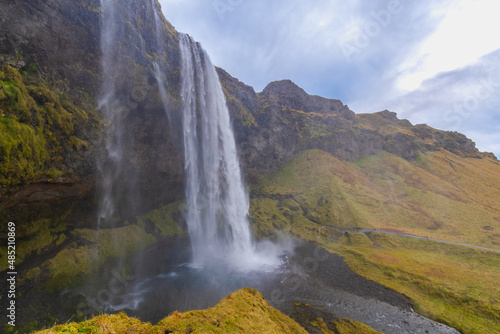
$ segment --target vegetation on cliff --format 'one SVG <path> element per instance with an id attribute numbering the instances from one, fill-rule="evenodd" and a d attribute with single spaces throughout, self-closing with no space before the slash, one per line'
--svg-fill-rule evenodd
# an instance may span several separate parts
<path id="1" fill-rule="evenodd" d="M 340 230 L 363 228 L 404 233 L 497 249 L 500 244 L 500 166 L 493 154 L 479 153 L 472 141 L 459 133 L 439 130 L 401 120 L 392 112 L 356 115 L 340 101 L 311 96 L 288 80 L 272 83 L 260 94 L 220 69 L 219 75 L 233 119 L 240 157 L 247 179 L 253 184 L 250 210 L 253 228 L 258 238 L 272 238 L 282 232 L 315 242 L 343 256 L 355 272 L 410 296 L 419 312 L 469 333 L 493 332 L 500 319 L 499 261 L 496 253 L 401 237 Z M 131 7 L 120 11 L 120 20 L 127 23 L 124 35 L 137 37 L 119 45 L 123 60 L 115 74 L 121 102 L 130 106 L 124 125 L 128 140 L 124 178 L 133 177 L 138 185 L 137 212 L 123 217 L 115 229 L 96 229 L 87 222 L 95 218 L 95 197 L 81 210 L 79 199 L 90 195 L 96 180 L 97 151 L 101 150 L 101 127 L 107 124 L 95 110 L 101 80 L 99 30 L 100 11 L 97 0 L 39 2 L 35 12 L 31 2 L 11 1 L 0 11 L 0 196 L 0 213 L 17 222 L 18 240 L 17 264 L 22 274 L 19 289 L 36 286 L 45 293 L 78 286 L 111 261 L 131 255 L 169 237 L 187 235 L 183 225 L 183 198 L 182 139 L 179 129 L 180 111 L 180 76 L 177 31 L 161 17 L 164 45 L 159 46 L 152 6 L 159 8 L 158 2 L 126 2 Z M 120 315 L 98 317 L 83 323 L 62 325 L 48 331 L 62 332 L 135 331 L 139 332 L 204 330 L 240 332 L 290 331 L 295 325 L 270 308 L 256 292 L 244 289 L 211 310 L 175 314 L 154 326 Z M 169 121 L 154 77 L 153 62 L 159 63 L 167 86 Z M 31 183 L 64 183 L 68 193 L 55 188 L 22 188 Z M 340 319 L 334 328 L 362 332 L 359 323 Z M 6 269 L 6 251 L 0 250 L 0 270 Z M 314 325 L 326 333 L 331 330 L 318 318 Z M 245 316 L 244 309 L 250 308 L 258 321 Z M 88 183 L 79 192 L 76 183 Z M 125 12 L 138 14 L 127 18 Z"/>
<path id="2" fill-rule="evenodd" d="M 65 96 L 64 92 L 56 93 L 45 82 L 34 75 L 22 74 L 17 70 L 9 66 L 1 66 L 0 72 L 0 185 L 4 186 L 30 182 L 44 177 L 51 181 L 66 172 L 74 172 L 71 168 L 71 158 L 76 159 L 84 157 L 79 154 L 89 149 L 88 133 L 96 124 L 97 117 L 95 112 L 85 111 L 77 107 Z"/>

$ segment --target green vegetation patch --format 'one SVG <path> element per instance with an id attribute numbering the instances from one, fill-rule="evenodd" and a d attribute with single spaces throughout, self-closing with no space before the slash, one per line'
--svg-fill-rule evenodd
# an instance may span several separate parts
<path id="1" fill-rule="evenodd" d="M 75 230 L 71 232 L 71 236 L 75 241 L 66 248 L 58 252 L 56 256 L 44 262 L 41 266 L 39 271 L 31 271 L 28 276 L 33 280 L 37 281 L 45 277 L 50 278 L 45 285 L 49 291 L 59 291 L 62 289 L 79 285 L 91 274 L 103 266 L 106 262 L 120 257 L 125 258 L 131 255 L 135 252 L 142 250 L 156 242 L 156 238 L 137 225 L 130 225 L 122 227 L 111 229 L 92 230 L 86 229 Z"/>
<path id="2" fill-rule="evenodd" d="M 96 118 L 94 114 L 85 111 L 77 107 L 66 98 L 64 94 L 58 94 L 49 88 L 45 82 L 33 75 L 22 76 L 16 69 L 8 66 L 0 67 L 0 186 L 26 183 L 41 176 L 52 177 L 65 171 L 64 158 L 70 152 L 84 151 L 88 149 L 88 144 L 83 136 L 89 124 L 94 122 Z"/>
<path id="3" fill-rule="evenodd" d="M 187 231 L 183 229 L 179 226 L 179 220 L 181 219 L 182 213 L 186 208 L 184 201 L 177 201 L 150 212 L 137 218 L 137 225 L 148 231 L 151 229 L 151 233 L 162 237 L 180 235 L 184 235 Z"/>
<path id="4" fill-rule="evenodd" d="M 32 221 L 28 224 L 20 224 L 16 226 L 18 239 L 17 238 L 16 257 L 16 264 L 19 265 L 29 256 L 34 254 L 39 255 L 43 253 L 50 247 L 59 245 L 66 239 L 66 235 L 64 233 L 66 228 L 64 221 L 71 210 L 68 210 L 56 218 L 42 218 Z M 0 250 L 0 270 L 7 270 L 7 253 L 6 248 Z"/>

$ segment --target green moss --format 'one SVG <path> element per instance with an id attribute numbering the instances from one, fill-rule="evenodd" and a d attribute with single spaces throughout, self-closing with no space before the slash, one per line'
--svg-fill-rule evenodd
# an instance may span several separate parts
<path id="1" fill-rule="evenodd" d="M 131 225 L 112 229 L 103 229 L 98 231 L 85 229 L 76 230 L 72 232 L 72 237 L 80 241 L 74 243 L 61 251 L 53 258 L 43 263 L 41 267 L 42 271 L 52 279 L 46 283 L 46 288 L 50 291 L 60 291 L 61 289 L 79 285 L 93 273 L 100 268 L 108 261 L 120 257 L 126 258 L 135 252 L 139 251 L 156 242 L 155 237 L 147 233 L 143 229 L 136 225 Z"/>
<path id="2" fill-rule="evenodd" d="M 174 333 L 265 333 L 271 334 L 298 333 L 307 333 L 300 325 L 277 310 L 271 307 L 258 291 L 246 288 L 231 294 L 215 306 L 206 310 L 181 313 L 175 312 L 154 326 L 149 323 L 143 323 L 137 319 L 131 318 L 122 313 L 111 315 L 101 315 L 84 322 L 78 323 L 73 322 L 62 325 L 57 325 L 49 329 L 38 332 L 44 334 L 67 333 L 100 333 L 104 331 L 108 333 L 149 333 L 153 334 Z"/>
<path id="3" fill-rule="evenodd" d="M 287 317 L 277 310 L 271 307 L 258 291 L 246 288 L 231 294 L 214 307 L 203 311 L 192 311 L 184 313 L 179 313 L 175 312 L 165 319 L 158 323 L 157 327 L 164 332 L 184 333 L 188 332 L 211 333 L 307 333 L 303 328 L 294 321 Z"/>
<path id="4" fill-rule="evenodd" d="M 61 172 L 65 171 L 64 159 L 70 151 L 88 150 L 88 144 L 79 134 L 84 133 L 90 119 L 94 120 L 95 117 L 77 107 L 64 97 L 64 94 L 57 94 L 36 76 L 29 75 L 23 76 L 15 69 L 8 66 L 0 67 L 0 186 L 25 183 L 47 174 L 48 170 L 55 169 Z"/>
<path id="5" fill-rule="evenodd" d="M 0 122 L 0 185 L 7 184 L 26 182 L 38 175 L 43 168 L 47 155 L 45 139 L 40 131 L 37 131 L 30 126 L 8 117 L 1 117 Z"/>
<path id="6" fill-rule="evenodd" d="M 48 250 L 49 248 L 54 247 L 62 243 L 66 237 L 63 233 L 66 229 L 65 220 L 71 210 L 69 209 L 56 218 L 49 219 L 45 218 L 38 219 L 22 224 L 17 224 L 16 228 L 17 242 L 16 253 L 17 257 L 16 262 L 17 265 L 22 264 L 26 257 L 32 254 L 41 254 Z M 5 259 L 5 255 L 2 251 L 0 254 L 0 270 L 6 269 L 7 262 Z"/>
<path id="7" fill-rule="evenodd" d="M 151 225 L 153 228 L 152 233 L 161 237 L 179 235 L 187 233 L 179 225 L 179 219 L 182 212 L 185 208 L 184 202 L 178 201 L 162 207 L 162 208 L 154 210 L 144 215 L 137 218 L 137 225 L 138 225 L 147 230 Z"/>
<path id="8" fill-rule="evenodd" d="M 317 318 L 315 321 L 311 322 L 311 325 L 318 328 L 321 332 L 323 334 L 335 334 L 333 331 L 329 330 L 327 325 L 325 324 L 323 319 L 321 318 Z"/>

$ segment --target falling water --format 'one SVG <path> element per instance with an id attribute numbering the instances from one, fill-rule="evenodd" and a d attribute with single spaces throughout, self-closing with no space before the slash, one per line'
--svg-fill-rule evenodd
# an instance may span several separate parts
<path id="1" fill-rule="evenodd" d="M 98 101 L 98 106 L 104 117 L 106 126 L 104 131 L 105 145 L 107 156 L 98 164 L 100 169 L 102 186 L 100 206 L 98 214 L 99 227 L 104 221 L 109 226 L 110 222 L 134 213 L 135 205 L 134 195 L 135 191 L 135 179 L 130 166 L 124 163 L 125 153 L 132 145 L 133 137 L 125 135 L 125 119 L 147 96 L 148 85 L 146 76 L 129 70 L 137 63 L 141 63 L 146 56 L 144 38 L 126 22 L 134 22 L 135 13 L 131 9 L 137 1 L 131 0 L 122 1 L 112 0 L 101 0 L 101 30 L 102 74 L 103 78 Z"/>
<path id="2" fill-rule="evenodd" d="M 179 39 L 182 61 L 182 84 L 181 93 L 183 104 L 183 121 L 185 164 L 187 177 L 186 194 L 188 210 L 187 222 L 193 249 L 193 264 L 203 266 L 214 261 L 219 261 L 223 257 L 230 260 L 239 261 L 250 256 L 254 253 L 248 219 L 249 202 L 242 179 L 229 113 L 217 74 L 208 56 L 200 46 L 188 35 L 180 34 Z"/>
<path id="3" fill-rule="evenodd" d="M 113 49 L 113 45 L 118 33 L 117 26 L 113 24 L 116 20 L 116 14 L 114 5 L 108 0 L 101 0 L 101 12 L 102 10 L 101 23 L 102 27 L 101 34 L 102 65 L 103 75 L 103 81 L 98 103 L 99 108 L 107 119 L 108 123 L 108 127 L 105 134 L 105 146 L 108 156 L 109 165 L 100 164 L 100 168 L 103 186 L 101 197 L 101 203 L 98 215 L 99 225 L 104 221 L 108 221 L 112 218 L 115 208 L 113 201 L 114 182 L 120 173 L 122 163 L 123 152 L 122 139 L 123 133 L 121 123 L 121 116 L 115 111 L 117 106 L 115 81 L 113 77 L 113 64 L 115 63 L 117 56 Z"/>
<path id="4" fill-rule="evenodd" d="M 276 258 L 258 256 L 251 238 L 248 217 L 249 201 L 242 179 L 233 131 L 223 91 L 214 67 L 205 51 L 187 35 L 179 34 L 179 44 L 181 56 L 181 71 L 182 123 L 186 180 L 187 221 L 193 252 L 193 265 L 203 267 L 212 262 L 221 262 L 241 264 L 247 267 L 249 263 L 260 265 Z M 134 205 L 133 184 L 129 181 L 135 172 L 126 161 L 126 153 L 132 150 L 133 137 L 124 133 L 125 118 L 135 108 L 123 101 L 129 99 L 138 75 L 131 76 L 130 69 L 138 63 L 153 71 L 166 114 L 171 118 L 168 99 L 165 58 L 168 52 L 166 31 L 155 1 L 151 0 L 142 4 L 143 13 L 154 25 L 155 38 L 146 46 L 142 32 L 125 23 L 138 21 L 134 11 L 135 0 L 101 0 L 103 79 L 99 105 L 108 123 L 106 134 L 107 163 L 102 165 L 103 187 L 99 220 L 111 221 L 135 212 L 129 208 Z M 159 57 L 154 61 L 148 61 L 146 49 Z M 164 129 L 173 133 L 172 129 Z"/>
<path id="5" fill-rule="evenodd" d="M 166 85 L 160 64 L 153 60 L 153 65 L 155 78 L 157 82 L 161 100 L 166 114 L 169 120 L 169 125 L 172 126 L 172 121 L 169 108 L 168 94 L 167 93 Z M 162 24 L 161 19 L 155 4 L 155 0 L 151 0 L 150 2 L 152 10 L 153 10 L 157 49 L 157 53 L 161 54 L 166 52 L 165 43 L 166 36 L 165 35 L 165 30 Z"/>

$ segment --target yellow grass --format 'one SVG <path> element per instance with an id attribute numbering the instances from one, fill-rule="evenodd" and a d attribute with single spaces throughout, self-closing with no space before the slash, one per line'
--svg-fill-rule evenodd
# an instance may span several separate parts
<path id="1" fill-rule="evenodd" d="M 128 317 L 122 313 L 114 315 L 106 315 L 95 317 L 88 321 L 80 323 L 71 323 L 54 327 L 37 333 L 43 334 L 68 333 L 149 333 L 153 334 L 176 333 L 275 333 L 307 333 L 300 325 L 277 310 L 271 307 L 258 291 L 245 288 L 230 295 L 215 306 L 206 310 L 181 313 L 175 312 L 154 326 L 149 323 L 143 323 L 136 319 Z"/>

